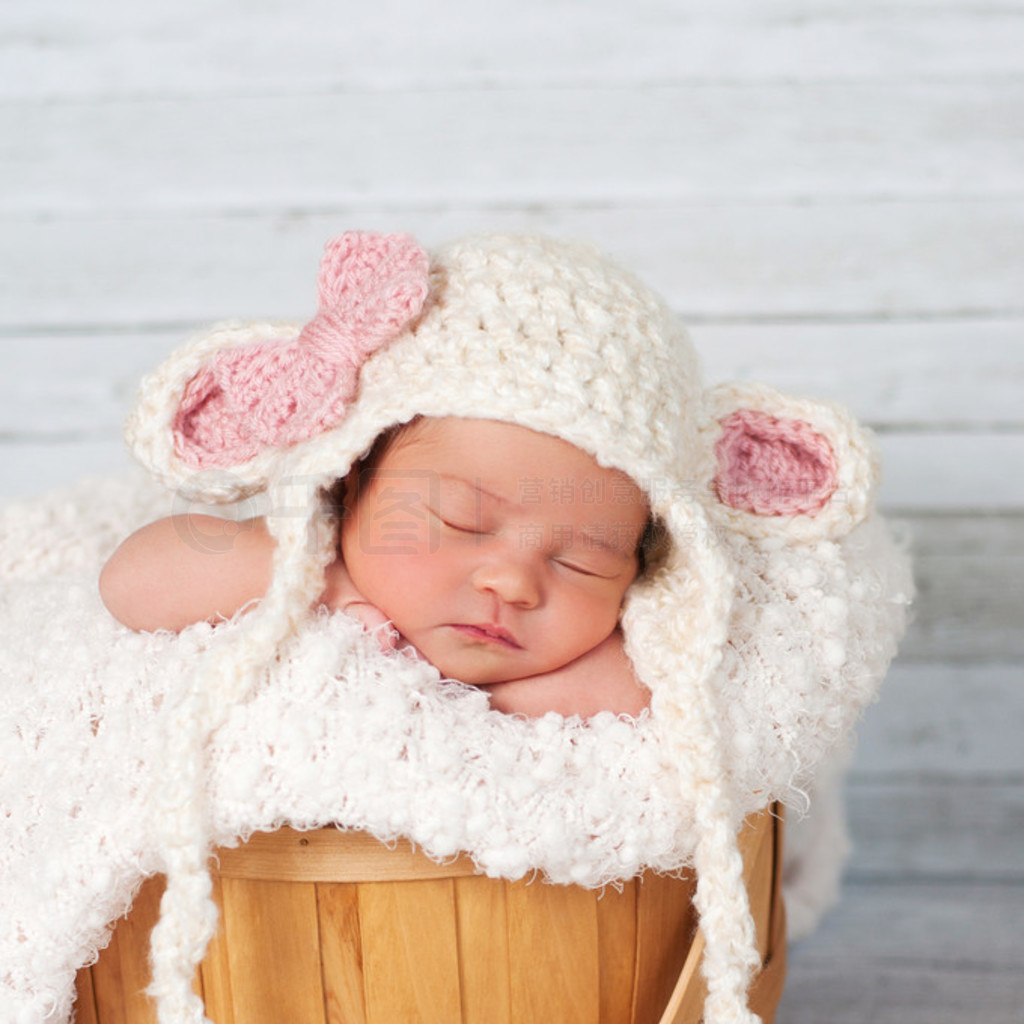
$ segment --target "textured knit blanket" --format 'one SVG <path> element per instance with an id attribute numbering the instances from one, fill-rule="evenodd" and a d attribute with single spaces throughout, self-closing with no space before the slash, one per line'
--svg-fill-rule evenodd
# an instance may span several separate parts
<path id="1" fill-rule="evenodd" d="M 437 859 L 465 849 L 489 875 L 513 878 L 538 870 L 554 881 L 596 886 L 652 868 L 677 869 L 693 854 L 693 808 L 678 796 L 693 765 L 667 763 L 655 719 L 630 722 L 605 714 L 584 723 L 552 715 L 530 722 L 491 711 L 483 692 L 440 678 L 431 666 L 406 655 L 382 654 L 374 638 L 346 616 L 313 615 L 265 674 L 254 696 L 233 711 L 207 748 L 202 779 L 211 845 L 233 845 L 257 830 L 339 824 L 387 839 L 404 834 Z M 0 1022 L 68 1021 L 76 969 L 93 960 L 143 879 L 163 869 L 162 853 L 176 838 L 164 809 L 180 780 L 169 775 L 173 711 L 199 665 L 239 624 L 197 625 L 179 634 L 136 634 L 117 624 L 104 610 L 97 593 L 98 569 L 120 539 L 141 523 L 171 512 L 171 496 L 141 475 L 95 480 L 43 498 L 6 503 L 0 518 Z M 840 545 L 824 542 L 795 549 L 749 543 L 732 554 L 744 571 L 720 677 L 733 739 L 731 783 L 748 798 L 735 811 L 741 816 L 777 797 L 794 802 L 816 766 L 872 698 L 900 634 L 909 580 L 882 524 L 868 522 Z"/>

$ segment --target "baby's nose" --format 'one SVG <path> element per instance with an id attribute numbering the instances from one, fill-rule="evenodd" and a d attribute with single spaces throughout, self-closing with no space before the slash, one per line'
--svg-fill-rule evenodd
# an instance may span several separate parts
<path id="1" fill-rule="evenodd" d="M 507 557 L 490 561 L 476 568 L 473 577 L 473 584 L 479 591 L 490 591 L 497 595 L 503 602 L 527 608 L 536 607 L 540 598 L 540 589 L 536 574 L 526 560 Z"/>

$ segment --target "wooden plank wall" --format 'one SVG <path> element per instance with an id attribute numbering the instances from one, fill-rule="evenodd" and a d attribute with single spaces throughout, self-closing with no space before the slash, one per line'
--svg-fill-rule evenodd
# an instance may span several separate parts
<path id="1" fill-rule="evenodd" d="M 349 226 L 412 230 L 429 244 L 473 228 L 533 229 L 590 236 L 660 287 L 692 325 L 711 380 L 737 376 L 845 400 L 878 431 L 887 464 L 883 503 L 915 532 L 920 596 L 916 622 L 880 705 L 868 716 L 849 794 L 857 844 L 844 903 L 815 938 L 793 952 L 785 1022 L 1019 1021 L 1024 994 L 1024 830 L 1022 574 L 1024 559 L 1024 3 L 1019 0 L 531 0 L 333 3 L 322 0 L 37 1 L 0 7 L 0 495 L 26 494 L 125 465 L 117 431 L 137 376 L 198 324 L 224 316 L 305 316 L 312 310 L 312 273 L 324 238 Z"/>

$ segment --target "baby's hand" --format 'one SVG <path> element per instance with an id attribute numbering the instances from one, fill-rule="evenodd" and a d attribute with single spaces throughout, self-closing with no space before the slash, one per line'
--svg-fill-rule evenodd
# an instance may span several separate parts
<path id="1" fill-rule="evenodd" d="M 507 714 L 519 714 L 528 717 L 540 717 L 552 711 L 566 717 L 575 716 L 589 718 L 603 711 L 636 718 L 649 705 L 651 693 L 637 680 L 630 662 L 624 651 L 621 632 L 617 629 L 596 647 L 567 665 L 557 669 L 530 677 L 480 686 L 489 692 L 491 708 Z"/>
<path id="2" fill-rule="evenodd" d="M 369 602 L 356 589 L 342 560 L 338 557 L 325 571 L 326 586 L 318 603 L 332 611 L 340 611 L 359 621 L 376 637 L 381 648 L 385 652 L 399 649 L 402 645 L 400 634 L 395 630 L 388 617 L 382 610 Z"/>

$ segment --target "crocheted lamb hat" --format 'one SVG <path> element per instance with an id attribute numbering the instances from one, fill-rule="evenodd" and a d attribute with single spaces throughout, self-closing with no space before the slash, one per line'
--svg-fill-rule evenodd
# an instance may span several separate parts
<path id="1" fill-rule="evenodd" d="M 669 540 L 667 556 L 629 589 L 622 618 L 626 647 L 639 679 L 651 689 L 651 720 L 659 724 L 693 806 L 698 904 L 706 943 L 707 1021 L 750 1021 L 744 993 L 757 958 L 735 834 L 752 794 L 736 792 L 739 763 L 760 753 L 731 713 L 722 684 L 735 601 L 734 557 L 744 545 L 831 543 L 852 531 L 870 513 L 878 466 L 870 437 L 839 406 L 793 399 L 761 385 L 730 385 L 704 391 L 691 342 L 662 299 L 589 245 L 537 237 L 490 235 L 461 239 L 429 255 L 409 236 L 347 233 L 328 244 L 319 276 L 319 313 L 305 326 L 263 323 L 219 325 L 176 353 L 144 382 L 126 432 L 137 457 L 166 484 L 205 503 L 252 500 L 285 485 L 304 513 L 267 520 L 277 542 L 273 579 L 244 652 L 225 657 L 193 712 L 213 729 L 230 703 L 246 697 L 256 671 L 316 598 L 334 545 L 326 521 L 321 492 L 367 452 L 381 431 L 421 415 L 500 419 L 565 439 L 640 484 Z M 200 871 L 205 850 L 191 857 L 183 846 L 180 877 Z M 765 803 L 778 782 L 765 767 Z M 793 761 L 812 762 L 820 751 L 799 751 Z M 200 927 L 192 955 L 200 956 L 205 936 Z"/>

